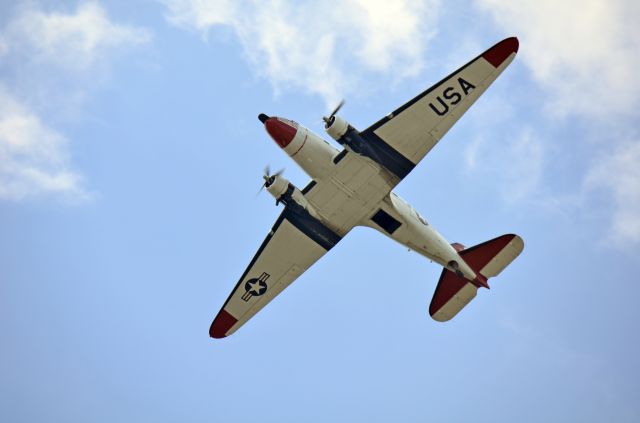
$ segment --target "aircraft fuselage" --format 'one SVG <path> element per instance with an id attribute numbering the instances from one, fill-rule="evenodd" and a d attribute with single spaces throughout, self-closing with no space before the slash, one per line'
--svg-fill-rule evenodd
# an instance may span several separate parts
<path id="1" fill-rule="evenodd" d="M 399 182 L 398 178 L 378 163 L 371 159 L 355 152 L 348 145 L 341 151 L 310 130 L 293 121 L 276 117 L 267 117 L 263 115 L 267 131 L 280 147 L 315 181 L 337 185 L 340 193 L 347 198 L 342 198 L 340 210 L 332 210 L 330 199 L 314 204 L 313 200 L 306 202 L 304 207 L 324 224 L 342 236 L 355 226 L 367 226 L 373 228 L 410 249 L 454 272 L 463 274 L 465 278 L 471 281 L 477 280 L 477 275 L 460 257 L 457 250 L 409 204 L 393 192 L 392 188 Z M 337 167 L 346 155 L 356 155 L 355 160 L 363 161 L 361 170 L 353 175 L 348 181 L 357 184 L 359 174 L 375 172 L 379 173 L 378 183 L 369 186 L 368 197 L 375 200 L 364 203 L 358 196 L 355 188 L 332 177 Z M 276 197 L 281 194 L 275 187 L 270 192 Z M 297 192 L 306 193 L 307 188 Z"/>

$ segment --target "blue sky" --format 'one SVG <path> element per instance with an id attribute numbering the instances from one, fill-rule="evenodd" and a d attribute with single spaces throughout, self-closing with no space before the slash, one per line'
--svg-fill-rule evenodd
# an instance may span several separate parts
<path id="1" fill-rule="evenodd" d="M 546 1 L 394 2 L 352 0 L 328 5 L 323 2 L 244 2 L 168 0 L 132 3 L 123 1 L 0 2 L 0 329 L 4 339 L 0 353 L 0 420 L 5 421 L 368 421 L 639 421 L 640 415 L 637 255 L 640 239 L 640 135 L 637 128 L 640 85 L 637 81 L 640 9 L 636 2 Z M 263 166 L 286 167 L 286 177 L 302 188 L 309 180 L 268 137 L 257 117 L 259 112 L 291 118 L 322 135 L 320 117 L 342 98 L 348 99 L 340 114 L 361 130 L 501 39 L 518 35 L 521 49 L 513 63 L 428 156 L 396 189 L 447 238 L 469 246 L 510 231 L 523 236 L 525 252 L 459 315 L 446 325 L 430 320 L 427 308 L 441 269 L 369 229 L 358 228 L 236 334 L 224 340 L 210 340 L 208 326 L 280 212 L 266 192 L 257 197 Z"/>

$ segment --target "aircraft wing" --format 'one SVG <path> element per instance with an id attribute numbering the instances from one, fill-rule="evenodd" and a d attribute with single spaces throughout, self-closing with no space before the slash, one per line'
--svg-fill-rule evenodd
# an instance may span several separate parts
<path id="1" fill-rule="evenodd" d="M 305 211 L 287 206 L 279 217 L 220 311 L 212 323 L 210 329 L 210 336 L 214 338 L 223 338 L 233 333 L 273 299 L 337 243 L 342 238 Z"/>
<path id="2" fill-rule="evenodd" d="M 433 86 L 360 133 L 365 140 L 370 143 L 384 166 L 395 174 L 402 180 L 415 166 L 435 145 L 487 88 L 512 61 L 518 49 L 518 40 L 514 36 L 498 43 Z"/>

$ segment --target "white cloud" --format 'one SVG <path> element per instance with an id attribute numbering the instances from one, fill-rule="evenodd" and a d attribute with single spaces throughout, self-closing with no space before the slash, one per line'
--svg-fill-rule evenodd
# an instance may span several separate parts
<path id="1" fill-rule="evenodd" d="M 489 141 L 480 136 L 475 138 L 464 151 L 464 158 L 467 169 L 472 172 L 489 172 L 495 175 L 490 178 L 495 181 L 505 202 L 511 204 L 536 199 L 541 196 L 540 187 L 545 164 L 545 152 L 544 145 L 537 134 L 530 128 L 525 127 L 516 136 L 498 141 L 494 138 Z M 481 168 L 476 164 L 482 163 Z M 478 157 L 483 157 L 479 161 Z"/>
<path id="2" fill-rule="evenodd" d="M 606 119 L 617 114 L 635 114 L 640 102 L 640 85 L 636 81 L 636 74 L 640 68 L 640 56 L 637 49 L 640 44 L 640 33 L 637 29 L 637 23 L 640 19 L 640 2 L 605 2 L 598 0 L 569 0 L 560 2 L 553 0 L 528 0 L 516 2 L 505 2 L 498 0 L 475 0 L 481 9 L 488 11 L 499 26 L 519 37 L 521 44 L 519 56 L 531 70 L 534 78 L 546 88 L 549 100 L 547 105 L 550 112 L 557 115 L 580 114 L 595 118 Z"/>
<path id="3" fill-rule="evenodd" d="M 9 49 L 8 43 L 1 37 L 0 38 L 0 57 L 1 57 L 7 53 Z"/>
<path id="4" fill-rule="evenodd" d="M 637 117 L 640 104 L 640 86 L 637 82 L 636 74 L 640 68 L 640 33 L 637 29 L 637 23 L 640 19 L 640 2 L 604 2 L 597 0 L 578 1 L 528 0 L 517 2 L 502 2 L 498 0 L 475 0 L 480 8 L 488 12 L 499 26 L 520 38 L 521 45 L 519 57 L 529 68 L 534 79 L 545 91 L 547 117 L 578 117 L 582 120 L 565 120 L 567 124 L 586 127 L 589 133 L 602 134 L 609 152 L 583 168 L 582 187 L 576 188 L 576 192 L 568 196 L 548 195 L 540 203 L 560 207 L 573 206 L 574 215 L 588 204 L 604 197 L 610 198 L 610 222 L 602 227 L 610 233 L 609 241 L 622 247 L 631 242 L 640 242 L 640 167 L 636 166 L 640 159 L 640 142 L 623 140 L 634 139 L 635 128 L 628 123 Z M 582 153 L 596 147 L 597 142 L 590 143 L 573 139 L 574 148 L 579 148 Z M 609 209 L 600 204 L 598 209 Z M 596 195 L 596 188 L 603 190 Z"/>
<path id="5" fill-rule="evenodd" d="M 49 128 L 35 115 L 29 111 L 26 107 L 0 87 L 0 200 L 20 200 L 26 197 L 47 194 L 61 194 L 75 200 L 87 199 L 88 195 L 81 186 L 82 178 L 78 173 L 70 169 L 68 153 L 68 141 L 60 134 Z"/>
<path id="6" fill-rule="evenodd" d="M 607 188 L 613 200 L 613 214 L 611 220 L 611 241 L 625 247 L 630 242 L 636 243 L 640 242 L 640 165 L 640 141 L 630 141 L 624 143 L 609 155 L 600 157 L 589 173 L 586 179 L 586 188 L 590 190 L 596 188 Z"/>
<path id="7" fill-rule="evenodd" d="M 96 2 L 87 2 L 79 5 L 76 11 L 70 14 L 53 12 L 47 13 L 30 5 L 21 9 L 16 17 L 7 27 L 3 35 L 5 48 L 23 57 L 73 70 L 85 70 L 97 62 L 110 50 L 145 43 L 150 40 L 150 32 L 140 28 L 116 24 L 110 21 L 104 9 Z"/>
<path id="8" fill-rule="evenodd" d="M 434 35 L 440 0 L 419 1 L 405 0 L 396 2 L 353 0 L 337 3 L 307 1 L 295 5 L 278 0 L 235 2 L 220 0 L 207 1 L 195 0 L 163 0 L 167 7 L 169 21 L 178 26 L 207 34 L 214 26 L 223 25 L 231 28 L 240 41 L 245 54 L 258 74 L 269 80 L 277 91 L 283 87 L 292 86 L 322 96 L 329 106 L 355 88 L 356 75 L 361 79 L 363 72 L 381 73 L 398 78 L 416 74 L 423 66 L 423 54 L 430 38 Z"/>
<path id="9" fill-rule="evenodd" d="M 175 25 L 186 27 L 192 27 L 199 31 L 206 32 L 211 26 L 222 24 L 228 24 L 236 19 L 240 15 L 239 4 L 242 2 L 229 0 L 207 1 L 202 1 L 196 0 L 192 1 L 176 0 L 166 0 L 162 2 L 168 7 L 170 12 L 168 18 Z"/>
<path id="10" fill-rule="evenodd" d="M 505 176 L 507 195 L 504 196 L 512 201 L 518 201 L 527 198 L 538 189 L 542 175 L 544 160 L 544 153 L 543 144 L 531 129 L 525 129 L 521 133 L 512 143 L 507 150 L 508 157 L 502 164 L 507 164 L 507 172 Z"/>
<path id="11" fill-rule="evenodd" d="M 71 165 L 69 154 L 69 139 L 49 126 L 46 116 L 53 114 L 84 97 L 95 81 L 97 65 L 111 59 L 112 52 L 150 41 L 149 31 L 135 27 L 116 24 L 109 19 L 104 9 L 95 1 L 81 2 L 73 12 L 45 11 L 35 3 L 17 6 L 14 15 L 0 32 L 0 76 L 0 188 L 0 200 L 20 200 L 31 197 L 54 196 L 73 201 L 81 201 L 90 197 L 82 185 L 83 178 Z"/>

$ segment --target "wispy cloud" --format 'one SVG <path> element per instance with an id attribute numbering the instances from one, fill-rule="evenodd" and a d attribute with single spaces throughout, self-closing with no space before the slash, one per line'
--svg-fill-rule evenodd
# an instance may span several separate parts
<path id="1" fill-rule="evenodd" d="M 637 71 L 640 67 L 640 56 L 637 52 L 640 44 L 640 33 L 637 29 L 637 23 L 640 18 L 640 4 L 636 2 L 604 2 L 597 0 L 572 0 L 560 2 L 552 0 L 530 0 L 515 2 L 505 2 L 497 0 L 475 0 L 479 7 L 489 13 L 498 25 L 507 31 L 519 35 L 522 47 L 518 57 L 529 67 L 535 80 L 545 87 L 548 95 L 548 110 L 555 115 L 579 114 L 598 119 L 606 119 L 617 114 L 632 114 L 640 104 L 640 84 L 635 83 Z"/>
<path id="2" fill-rule="evenodd" d="M 148 31 L 133 26 L 119 25 L 111 21 L 98 1 L 81 2 L 73 12 L 44 11 L 36 2 L 17 6 L 12 17 L 0 32 L 0 68 L 4 75 L 0 81 L 0 199 L 18 201 L 26 198 L 52 195 L 75 201 L 87 199 L 89 195 L 82 184 L 83 177 L 73 168 L 69 155 L 69 140 L 48 123 L 45 112 L 67 107 L 68 103 L 84 97 L 90 75 L 94 75 L 96 66 L 109 60 L 113 52 L 148 42 L 151 36 Z M 64 95 L 52 95 L 58 90 L 64 89 Z"/>
<path id="3" fill-rule="evenodd" d="M 17 201 L 29 196 L 56 195 L 61 194 L 66 198 L 76 201 L 87 199 L 88 195 L 82 187 L 82 178 L 76 171 L 72 170 L 69 162 L 68 141 L 63 135 L 48 127 L 26 107 L 0 87 L 0 199 Z"/>
<path id="4" fill-rule="evenodd" d="M 7 27 L 2 36 L 5 51 L 22 56 L 22 60 L 34 60 L 40 63 L 57 66 L 62 68 L 81 71 L 86 69 L 105 57 L 110 50 L 145 43 L 150 40 L 150 32 L 140 28 L 116 24 L 110 21 L 104 9 L 96 2 L 87 2 L 79 5 L 74 13 L 46 12 L 37 8 L 32 4 L 23 7 Z"/>
<path id="5" fill-rule="evenodd" d="M 613 212 L 611 220 L 611 235 L 609 240 L 621 246 L 626 246 L 630 243 L 640 243 L 640 165 L 640 141 L 626 141 L 610 154 L 599 158 L 590 171 L 585 181 L 586 189 L 591 190 L 597 188 L 606 188 L 613 201 Z"/>
<path id="6" fill-rule="evenodd" d="M 276 91 L 289 87 L 320 95 L 329 106 L 356 88 L 356 74 L 360 79 L 367 72 L 400 78 L 415 74 L 422 69 L 424 52 L 435 31 L 439 7 L 439 0 L 420 1 L 404 0 L 398 2 L 351 0 L 335 4 L 318 1 L 299 2 L 295 5 L 278 0 L 233 2 L 222 0 L 205 1 L 195 0 L 164 0 L 168 10 L 167 18 L 174 25 L 207 34 L 212 28 L 221 25 L 231 28 L 238 38 L 249 61 L 258 74 L 270 81 Z"/>
<path id="7" fill-rule="evenodd" d="M 477 136 L 467 147 L 464 152 L 465 165 L 470 172 L 487 172 L 492 174 L 492 179 L 496 181 L 500 193 L 505 202 L 509 204 L 518 203 L 540 197 L 540 186 L 544 172 L 545 160 L 545 153 L 544 144 L 532 128 L 526 126 L 517 134 L 499 142 L 494 139 L 488 141 L 481 136 Z M 481 168 L 477 163 L 482 163 Z"/>
<path id="8" fill-rule="evenodd" d="M 571 164 L 582 174 L 582 185 L 577 185 L 573 194 L 563 196 L 548 192 L 542 204 L 564 206 L 571 205 L 577 211 L 601 197 L 594 188 L 605 189 L 605 195 L 613 199 L 610 226 L 606 229 L 611 235 L 609 241 L 621 246 L 640 242 L 640 174 L 636 163 L 640 160 L 640 140 L 635 136 L 636 130 L 630 123 L 639 116 L 640 98 L 640 86 L 635 75 L 640 67 L 640 56 L 637 51 L 640 39 L 637 23 L 640 18 L 640 2 L 602 2 L 597 0 L 556 2 L 551 0 L 511 2 L 501 2 L 497 0 L 476 0 L 476 4 L 490 15 L 499 27 L 519 36 L 521 43 L 519 57 L 529 69 L 533 78 L 543 89 L 546 95 L 544 116 L 537 116 L 547 123 L 551 120 L 572 126 L 589 128 L 586 132 L 600 137 L 571 140 L 571 148 L 579 149 L 583 156 L 594 158 L 589 162 Z M 542 141 L 544 146 L 551 148 L 551 143 Z"/>

